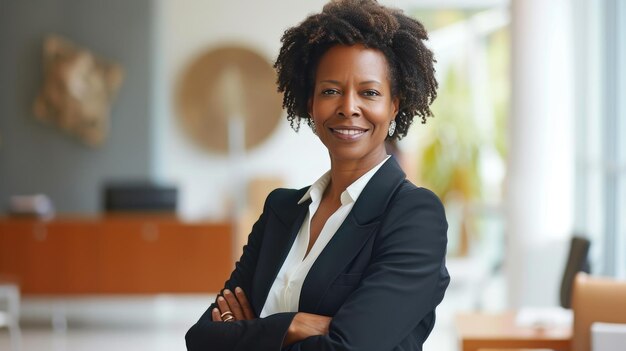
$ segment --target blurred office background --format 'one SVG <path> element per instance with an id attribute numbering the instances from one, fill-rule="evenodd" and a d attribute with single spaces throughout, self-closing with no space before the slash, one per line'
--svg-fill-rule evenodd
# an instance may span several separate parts
<path id="1" fill-rule="evenodd" d="M 301 188 L 315 181 L 329 166 L 325 150 L 306 125 L 296 134 L 275 104 L 274 89 L 266 93 L 268 79 L 261 73 L 275 60 L 283 31 L 321 8 L 326 1 L 199 1 L 4 0 L 0 2 L 0 272 L 0 283 L 21 286 L 20 321 L 22 350 L 80 350 L 85 349 L 184 350 L 184 333 L 206 308 L 230 270 L 268 191 L 277 186 Z M 450 226 L 448 261 L 452 279 L 426 350 L 458 351 L 453 316 L 464 311 L 501 311 L 520 308 L 557 306 L 571 236 L 578 235 L 591 240 L 589 258 L 592 274 L 626 279 L 626 3 L 618 0 L 382 0 L 383 4 L 400 8 L 425 23 L 437 61 L 439 95 L 433 106 L 435 117 L 423 125 L 416 120 L 408 136 L 395 146 L 411 181 L 434 190 L 445 203 Z M 34 104 L 48 78 L 42 54 L 46 36 L 55 34 L 121 69 L 121 84 L 111 99 L 101 141 L 92 144 L 35 117 Z M 0 349 L 11 349 L 10 328 L 0 328 Z M 124 192 L 145 198 L 139 204 L 123 200 Z M 258 64 L 259 74 L 245 70 Z M 122 204 L 113 204 L 118 189 Z M 37 198 L 46 204 L 37 212 Z M 0 312 L 8 303 L 0 299 Z"/>

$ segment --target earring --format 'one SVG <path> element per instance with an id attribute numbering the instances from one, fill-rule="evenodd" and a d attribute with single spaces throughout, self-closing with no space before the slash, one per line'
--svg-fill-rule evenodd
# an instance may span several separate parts
<path id="1" fill-rule="evenodd" d="M 311 117 L 310 122 L 310 124 L 313 134 L 317 135 L 316 128 L 316 126 L 314 121 Z"/>
<path id="2" fill-rule="evenodd" d="M 395 132 L 396 124 L 395 120 L 392 120 L 389 126 L 388 133 L 389 137 L 393 136 L 394 132 Z"/>

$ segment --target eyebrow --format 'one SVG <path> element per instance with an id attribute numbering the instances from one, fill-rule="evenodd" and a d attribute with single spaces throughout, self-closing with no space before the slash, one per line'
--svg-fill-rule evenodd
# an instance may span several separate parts
<path id="1" fill-rule="evenodd" d="M 369 81 L 364 81 L 359 83 L 359 85 L 364 85 L 373 83 L 381 85 L 382 84 L 380 81 L 374 80 L 367 80 Z M 340 84 L 340 82 L 336 80 L 323 80 L 319 82 L 322 83 L 327 83 L 336 84 Z"/>

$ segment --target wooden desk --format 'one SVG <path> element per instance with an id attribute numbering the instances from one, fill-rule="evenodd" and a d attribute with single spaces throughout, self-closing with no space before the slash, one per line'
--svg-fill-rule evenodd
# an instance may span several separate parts
<path id="1" fill-rule="evenodd" d="M 569 351 L 571 347 L 571 340 L 572 332 L 571 328 L 558 327 L 543 329 L 520 327 L 515 324 L 515 312 L 508 312 L 499 314 L 466 313 L 457 315 L 456 320 L 456 328 L 460 339 L 462 351 L 476 351 L 484 349 L 549 349 L 563 351 Z"/>

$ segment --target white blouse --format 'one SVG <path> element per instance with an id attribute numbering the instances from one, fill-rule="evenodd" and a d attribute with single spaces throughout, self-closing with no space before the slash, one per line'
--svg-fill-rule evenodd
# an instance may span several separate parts
<path id="1" fill-rule="evenodd" d="M 310 238 L 310 221 L 320 205 L 322 195 L 330 180 L 330 171 L 326 173 L 315 182 L 311 186 L 298 203 L 299 204 L 311 199 L 308 212 L 289 252 L 270 290 L 260 317 L 264 317 L 281 312 L 297 312 L 301 290 L 305 278 L 313 264 L 345 219 L 357 200 L 360 194 L 370 180 L 380 167 L 391 157 L 387 156 L 384 160 L 355 181 L 340 195 L 341 205 L 328 219 L 308 255 L 306 253 Z"/>

